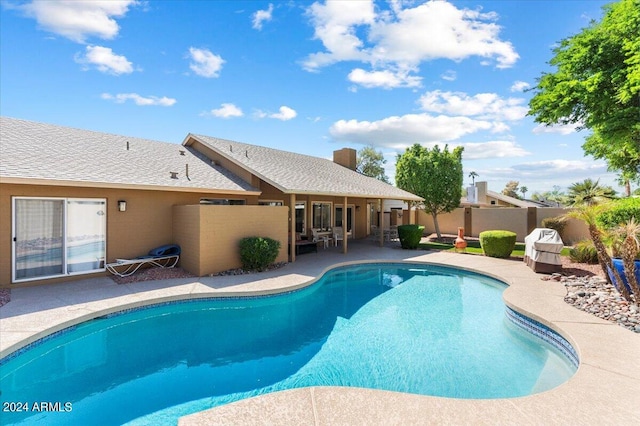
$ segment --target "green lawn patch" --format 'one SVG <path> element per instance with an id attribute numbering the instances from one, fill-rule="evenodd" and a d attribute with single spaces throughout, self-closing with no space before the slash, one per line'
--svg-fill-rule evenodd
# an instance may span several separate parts
<path id="1" fill-rule="evenodd" d="M 421 243 L 418 248 L 425 250 L 429 249 L 432 250 L 455 251 L 455 247 L 451 244 L 432 242 L 427 243 Z M 465 253 L 484 254 L 479 241 L 467 241 L 467 247 Z M 525 247 L 525 243 L 516 243 L 513 251 L 511 255 L 513 257 L 524 257 Z M 564 247 L 561 252 L 561 256 L 568 256 L 569 254 L 570 248 Z"/>

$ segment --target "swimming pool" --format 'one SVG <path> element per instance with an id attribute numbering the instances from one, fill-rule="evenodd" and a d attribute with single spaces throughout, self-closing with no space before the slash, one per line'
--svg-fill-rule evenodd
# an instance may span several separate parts
<path id="1" fill-rule="evenodd" d="M 3 412 L 3 423 L 41 418 L 51 424 L 87 424 L 99 418 L 103 424 L 175 424 L 177 417 L 232 401 L 279 390 L 308 386 L 329 385 L 356 386 L 459 398 L 499 398 L 520 396 L 547 390 L 567 380 L 576 371 L 576 360 L 571 361 L 546 341 L 539 340 L 515 325 L 522 317 L 506 309 L 500 296 L 506 285 L 484 276 L 449 268 L 417 264 L 368 264 L 334 269 L 305 289 L 279 296 L 191 301 L 165 304 L 101 318 L 76 326 L 1 362 L 2 403 L 46 401 L 61 412 Z"/>

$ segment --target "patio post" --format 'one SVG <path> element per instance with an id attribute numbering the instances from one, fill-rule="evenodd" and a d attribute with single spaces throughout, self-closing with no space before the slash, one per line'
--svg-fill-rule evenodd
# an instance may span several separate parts
<path id="1" fill-rule="evenodd" d="M 296 198 L 296 194 L 290 194 L 290 208 L 289 221 L 290 239 L 289 243 L 290 247 L 290 260 L 292 263 L 295 262 L 296 255 L 295 251 L 296 247 L 295 242 L 296 244 L 295 214 Z"/>
<path id="2" fill-rule="evenodd" d="M 384 247 L 384 199 L 379 199 L 380 210 L 378 215 L 379 219 L 379 239 L 380 247 Z"/>
<path id="3" fill-rule="evenodd" d="M 348 239 L 347 234 L 347 204 L 348 198 L 346 195 L 344 198 L 342 213 L 343 236 L 343 254 L 347 254 L 347 243 Z"/>

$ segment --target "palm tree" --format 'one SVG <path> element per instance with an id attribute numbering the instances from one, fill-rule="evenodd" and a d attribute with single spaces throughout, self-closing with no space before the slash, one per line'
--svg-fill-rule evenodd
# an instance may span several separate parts
<path id="1" fill-rule="evenodd" d="M 523 195 L 523 200 L 525 197 L 526 193 L 528 190 L 529 189 L 525 186 L 521 186 L 523 187 L 520 187 L 520 191 Z"/>
<path id="2" fill-rule="evenodd" d="M 468 176 L 472 178 L 472 184 L 474 187 L 475 183 L 475 178 L 479 176 L 475 171 L 471 171 Z"/>
<path id="3" fill-rule="evenodd" d="M 599 186 L 599 180 L 593 181 L 592 179 L 588 178 L 581 182 L 576 182 L 569 187 L 569 192 L 568 197 L 572 206 L 583 205 L 592 206 L 617 197 L 615 191 L 609 186 Z"/>
<path id="4" fill-rule="evenodd" d="M 566 217 L 573 218 L 583 221 L 587 225 L 589 233 L 596 249 L 598 260 L 600 265 L 609 284 L 613 284 L 607 271 L 608 266 L 613 264 L 603 241 L 603 232 L 597 227 L 596 218 L 606 207 L 601 205 L 590 205 L 582 204 L 565 215 Z M 624 285 L 619 285 L 618 290 L 624 299 L 630 302 L 633 302 L 630 294 Z M 617 282 L 623 284 L 616 267 L 609 267 Z"/>

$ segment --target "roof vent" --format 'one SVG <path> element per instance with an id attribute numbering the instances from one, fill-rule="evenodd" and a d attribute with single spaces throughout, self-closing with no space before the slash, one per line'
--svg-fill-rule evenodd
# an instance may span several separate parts
<path id="1" fill-rule="evenodd" d="M 185 156 L 185 150 L 179 150 L 179 154 L 182 156 Z"/>
<path id="2" fill-rule="evenodd" d="M 170 175 L 171 179 L 178 179 L 178 172 L 170 172 Z"/>
<path id="3" fill-rule="evenodd" d="M 248 154 L 248 150 L 245 150 L 245 157 L 249 158 Z"/>
<path id="4" fill-rule="evenodd" d="M 231 144 L 229 147 L 231 153 L 232 151 L 233 153 L 233 148 Z"/>
<path id="5" fill-rule="evenodd" d="M 126 150 L 128 151 L 130 149 L 130 145 L 128 140 L 126 143 Z"/>

